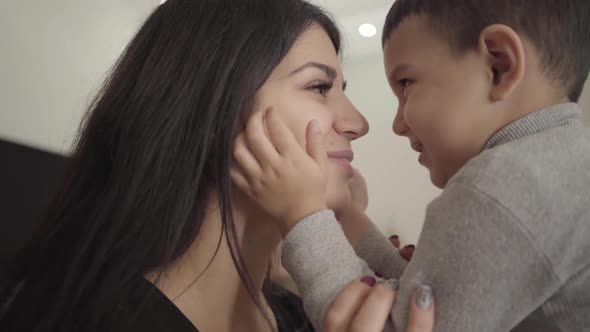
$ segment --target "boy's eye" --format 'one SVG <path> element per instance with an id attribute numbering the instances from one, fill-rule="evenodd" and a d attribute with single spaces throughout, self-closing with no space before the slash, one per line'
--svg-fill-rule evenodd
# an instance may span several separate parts
<path id="1" fill-rule="evenodd" d="M 397 81 L 400 87 L 401 93 L 404 97 L 407 97 L 407 88 L 411 86 L 414 82 L 413 80 L 409 79 L 402 79 Z"/>
<path id="2" fill-rule="evenodd" d="M 404 89 L 411 85 L 413 82 L 412 80 L 408 79 L 402 79 L 398 81 L 398 82 L 401 88 Z"/>
<path id="3" fill-rule="evenodd" d="M 308 90 L 314 91 L 324 96 L 326 96 L 333 86 L 333 84 L 334 83 L 325 81 L 323 82 L 315 83 L 308 87 Z"/>

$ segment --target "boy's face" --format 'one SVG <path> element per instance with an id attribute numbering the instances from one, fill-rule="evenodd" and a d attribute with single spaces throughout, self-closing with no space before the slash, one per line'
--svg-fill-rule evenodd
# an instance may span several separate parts
<path id="1" fill-rule="evenodd" d="M 459 56 L 452 53 L 450 46 L 446 40 L 429 30 L 424 17 L 414 16 L 406 19 L 390 36 L 384 47 L 384 64 L 390 86 L 399 100 L 399 107 L 393 123 L 393 130 L 398 135 L 408 137 L 412 148 L 420 153 L 419 162 L 429 170 L 432 183 L 442 189 L 451 177 L 471 158 L 478 154 L 487 140 L 495 131 L 495 126 L 490 97 L 490 89 L 493 83 L 486 58 L 479 55 L 475 51 Z"/>

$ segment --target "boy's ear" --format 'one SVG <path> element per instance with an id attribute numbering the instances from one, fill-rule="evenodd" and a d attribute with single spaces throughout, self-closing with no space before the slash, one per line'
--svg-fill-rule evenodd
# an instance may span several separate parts
<path id="1" fill-rule="evenodd" d="M 518 34 L 511 28 L 505 25 L 499 24 L 495 24 L 487 27 L 481 32 L 478 43 L 480 49 L 488 59 L 489 71 L 491 83 L 490 97 L 492 101 L 501 101 L 508 97 L 516 88 L 522 80 L 525 72 L 525 60 L 524 49 L 522 41 Z"/>

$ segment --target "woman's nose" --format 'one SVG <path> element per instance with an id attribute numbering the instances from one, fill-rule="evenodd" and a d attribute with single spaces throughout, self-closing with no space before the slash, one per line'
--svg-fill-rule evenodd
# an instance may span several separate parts
<path id="1" fill-rule="evenodd" d="M 350 101 L 347 101 L 345 107 L 339 112 L 334 125 L 336 132 L 347 137 L 351 140 L 357 139 L 367 134 L 369 130 L 369 125 L 366 119 L 356 108 Z"/>

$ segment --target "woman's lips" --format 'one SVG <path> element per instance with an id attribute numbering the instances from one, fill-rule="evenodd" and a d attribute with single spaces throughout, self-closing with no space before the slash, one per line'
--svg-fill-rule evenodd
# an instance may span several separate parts
<path id="1" fill-rule="evenodd" d="M 353 168 L 351 164 L 348 160 L 341 158 L 331 158 L 330 156 L 329 160 L 351 172 L 353 171 Z"/>
<path id="2" fill-rule="evenodd" d="M 344 150 L 342 151 L 332 151 L 327 153 L 329 160 L 342 167 L 348 171 L 351 172 L 353 171 L 353 168 L 351 164 L 354 158 L 354 153 L 350 150 Z"/>

